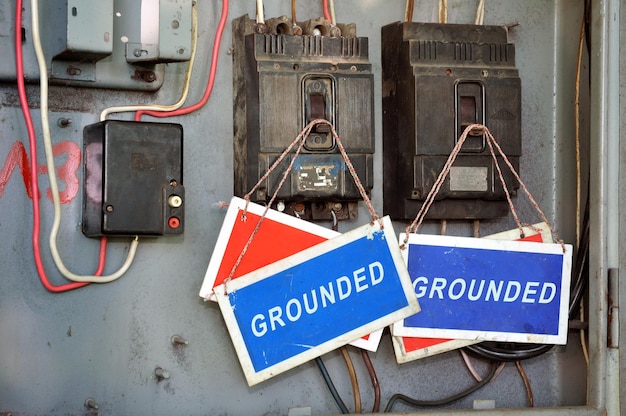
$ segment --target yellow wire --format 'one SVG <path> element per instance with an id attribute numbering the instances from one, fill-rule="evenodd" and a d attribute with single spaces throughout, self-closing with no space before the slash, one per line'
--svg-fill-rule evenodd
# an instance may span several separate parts
<path id="1" fill-rule="evenodd" d="M 447 15 L 448 9 L 447 0 L 439 0 L 439 23 L 447 23 Z"/>
<path id="2" fill-rule="evenodd" d="M 179 100 L 174 103 L 169 105 L 151 104 L 141 104 L 121 106 L 116 106 L 105 109 L 100 115 L 100 121 L 106 120 L 107 116 L 114 113 L 142 111 L 157 111 L 162 112 L 175 110 L 179 108 L 183 105 L 187 98 L 190 86 L 190 81 L 196 54 L 197 46 L 197 18 L 197 2 L 192 2 L 192 36 L 191 55 L 186 69 L 183 88 Z"/>
<path id="3" fill-rule="evenodd" d="M 354 394 L 355 409 L 355 413 L 362 413 L 361 405 L 361 401 L 360 392 L 358 381 L 354 367 L 353 363 L 346 347 L 345 346 L 340 348 L 342 354 L 347 366 L 351 381 L 352 387 Z"/>
<path id="4" fill-rule="evenodd" d="M 580 149 L 580 77 L 582 62 L 582 57 L 584 41 L 585 21 L 583 17 L 580 30 L 577 61 L 575 87 L 575 147 L 576 169 L 576 242 L 577 248 L 580 244 L 581 230 L 581 172 Z M 583 354 L 587 367 L 589 367 L 589 356 L 585 339 L 585 330 L 581 327 L 580 334 L 581 346 Z M 581 299 L 580 306 L 580 320 L 584 323 L 584 299 Z"/>
<path id="5" fill-rule="evenodd" d="M 405 8 L 405 12 L 404 21 L 407 22 L 412 22 L 414 6 L 414 0 L 407 0 Z"/>

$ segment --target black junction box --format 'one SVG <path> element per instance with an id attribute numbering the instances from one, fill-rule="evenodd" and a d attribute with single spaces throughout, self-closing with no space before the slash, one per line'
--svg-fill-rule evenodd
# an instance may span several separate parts
<path id="1" fill-rule="evenodd" d="M 182 234 L 184 229 L 184 191 L 182 174 L 183 162 L 183 130 L 180 124 L 107 120 L 84 127 L 83 136 L 84 173 L 82 231 L 88 237 L 117 235 L 122 236 L 130 235 L 153 236 Z"/>

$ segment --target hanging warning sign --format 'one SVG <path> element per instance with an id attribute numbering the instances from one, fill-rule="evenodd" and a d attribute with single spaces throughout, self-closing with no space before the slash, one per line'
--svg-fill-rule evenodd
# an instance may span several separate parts
<path id="1" fill-rule="evenodd" d="M 395 336 L 435 337 L 461 339 L 566 344 L 572 246 L 566 245 L 415 234 L 409 234 L 408 248 L 403 251 L 412 280 L 414 290 L 424 311 L 419 314 L 405 319 L 392 327 Z"/>
<path id="2" fill-rule="evenodd" d="M 258 229 L 245 254 L 230 279 L 235 279 L 243 275 L 339 235 L 339 233 L 328 228 L 270 209 L 266 214 L 261 225 Z M 213 292 L 214 287 L 220 285 L 230 274 L 243 248 L 259 223 L 266 207 L 248 201 L 234 196 L 231 200 L 202 284 L 199 295 L 204 299 L 215 301 L 217 300 Z M 353 341 L 350 345 L 371 351 L 377 350 L 382 334 L 382 329 Z"/>
<path id="3" fill-rule="evenodd" d="M 472 345 L 480 341 L 455 339 L 414 337 L 392 336 L 394 351 L 397 362 L 400 364 L 442 353 Z M 524 237 L 520 239 L 520 229 L 515 229 L 485 236 L 481 238 L 492 239 L 528 241 L 548 243 L 553 243 L 551 232 L 547 223 L 542 222 L 530 226 L 526 226 L 522 229 Z"/>
<path id="4" fill-rule="evenodd" d="M 249 385 L 253 385 L 348 343 L 371 332 L 382 328 L 419 311 L 419 306 L 389 218 L 385 216 L 382 229 L 378 221 L 363 226 L 231 281 L 226 281 L 214 290 Z"/>

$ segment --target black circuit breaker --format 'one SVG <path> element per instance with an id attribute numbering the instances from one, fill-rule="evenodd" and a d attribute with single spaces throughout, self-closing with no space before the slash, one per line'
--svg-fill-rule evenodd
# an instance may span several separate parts
<path id="1" fill-rule="evenodd" d="M 417 213 L 458 139 L 469 124 L 477 123 L 487 125 L 517 171 L 521 152 L 521 82 L 515 64 L 515 48 L 508 40 L 506 27 L 450 24 L 399 22 L 382 27 L 383 107 L 383 132 L 384 212 L 396 219 L 413 220 Z M 472 134 L 466 140 L 459 155 L 427 216 L 432 219 L 485 219 L 506 216 L 509 210 L 502 187 L 484 136 Z M 499 159 L 508 188 L 515 194 L 518 185 L 506 165 Z"/>
<path id="2" fill-rule="evenodd" d="M 298 23 L 297 29 L 298 35 L 294 34 L 294 25 L 285 17 L 266 20 L 267 26 L 258 26 L 246 16 L 233 20 L 234 144 L 234 171 L 235 195 L 242 196 L 251 190 L 261 177 L 308 123 L 315 119 L 326 119 L 334 126 L 361 180 L 369 192 L 373 184 L 374 122 L 373 109 L 373 77 L 368 57 L 368 39 L 356 36 L 355 25 L 332 25 L 322 18 Z M 291 173 L 278 195 L 279 207 L 308 219 L 331 219 L 332 212 L 340 219 L 355 217 L 357 202 L 361 197 L 347 169 L 328 126 L 320 125 L 310 135 Z M 265 202 L 271 198 L 286 167 L 291 160 L 290 154 L 251 197 L 254 201 Z"/>
<path id="3" fill-rule="evenodd" d="M 183 233 L 184 223 L 183 150 L 183 130 L 180 124 L 121 121 L 108 120 L 84 127 L 83 136 L 84 172 L 82 230 L 87 237 L 136 235 L 145 236 L 179 235 Z"/>

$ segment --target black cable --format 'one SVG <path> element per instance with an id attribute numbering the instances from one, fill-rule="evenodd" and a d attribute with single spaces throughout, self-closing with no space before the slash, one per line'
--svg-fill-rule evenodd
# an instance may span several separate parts
<path id="1" fill-rule="evenodd" d="M 570 299 L 569 318 L 572 319 L 578 316 L 581 300 L 588 285 L 588 266 L 590 222 L 589 217 L 589 197 L 588 195 L 585 209 L 580 240 L 577 252 L 575 268 L 574 269 L 573 282 Z"/>
<path id="2" fill-rule="evenodd" d="M 471 387 L 461 392 L 449 397 L 437 400 L 417 400 L 402 394 L 394 394 L 390 399 L 384 411 L 386 413 L 390 412 L 394 404 L 398 401 L 402 401 L 411 406 L 416 407 L 432 407 L 445 405 L 463 398 L 469 395 L 488 384 L 494 377 L 498 368 L 499 362 L 493 362 L 489 374 L 481 381 L 475 384 Z"/>
<path id="3" fill-rule="evenodd" d="M 349 414 L 350 412 L 345 404 L 341 398 L 320 356 L 315 359 L 315 360 L 318 367 L 334 399 L 342 414 Z"/>
<path id="4" fill-rule="evenodd" d="M 549 344 L 526 344 L 495 342 L 484 342 L 465 347 L 466 350 L 478 356 L 486 359 L 510 362 L 519 361 L 536 357 L 549 351 L 554 346 Z M 572 287 L 570 295 L 570 304 L 568 312 L 569 319 L 574 319 L 578 314 L 581 300 L 588 286 L 589 231 L 590 227 L 589 222 L 589 200 L 588 197 L 584 214 L 580 242 L 577 249 L 576 262 L 573 273 L 572 280 Z"/>
<path id="5" fill-rule="evenodd" d="M 521 344 L 513 343 L 491 342 L 482 342 L 482 343 L 472 345 L 465 347 L 466 350 L 480 357 L 487 359 L 508 362 L 520 361 L 536 357 L 549 351 L 554 346 L 550 344 Z"/>

